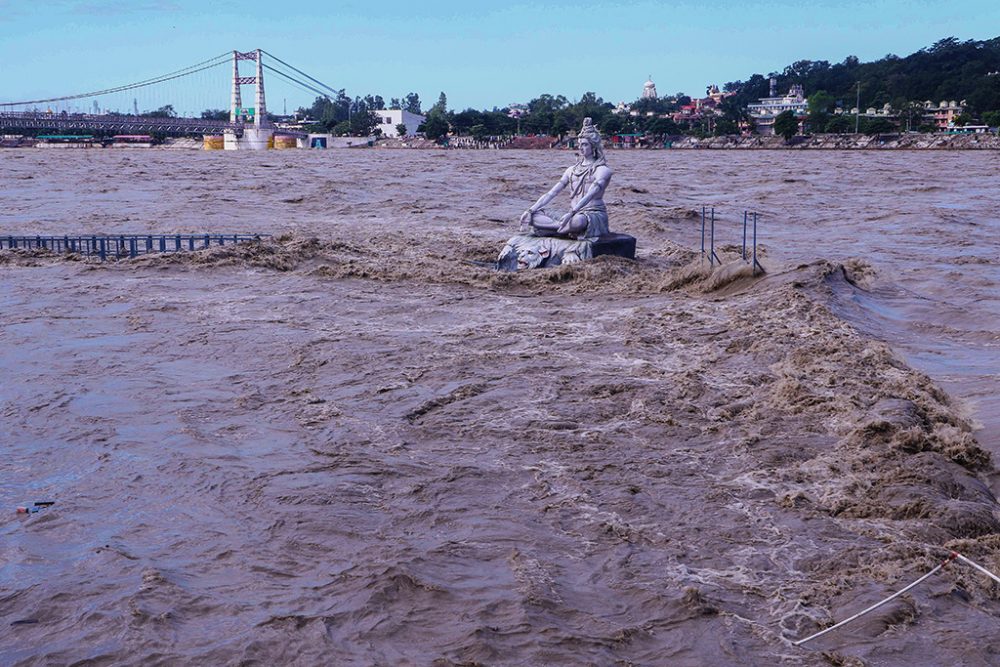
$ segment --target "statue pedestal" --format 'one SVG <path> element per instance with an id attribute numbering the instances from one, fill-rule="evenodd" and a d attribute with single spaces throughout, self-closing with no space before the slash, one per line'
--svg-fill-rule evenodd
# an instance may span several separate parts
<path id="1" fill-rule="evenodd" d="M 635 237 L 626 234 L 614 233 L 610 233 L 600 237 L 592 243 L 592 255 L 596 257 L 602 255 L 611 255 L 624 257 L 630 259 L 635 259 L 636 241 Z"/>
<path id="2" fill-rule="evenodd" d="M 615 255 L 631 259 L 635 258 L 636 239 L 628 235 L 612 233 L 599 237 L 596 241 L 578 240 L 550 236 L 518 235 L 508 240 L 498 257 L 497 268 L 504 271 L 514 271 L 526 269 L 551 267 L 575 263 L 601 255 Z"/>

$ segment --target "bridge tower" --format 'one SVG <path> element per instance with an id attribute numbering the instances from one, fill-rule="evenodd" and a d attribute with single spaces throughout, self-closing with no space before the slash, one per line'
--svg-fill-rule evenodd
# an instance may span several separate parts
<path id="1" fill-rule="evenodd" d="M 238 137 L 234 130 L 226 130 L 224 137 L 224 146 L 226 150 L 259 150 L 267 148 L 273 136 L 273 129 L 266 116 L 262 55 L 261 49 L 249 52 L 233 51 L 233 79 L 230 116 L 230 122 L 238 122 L 246 120 L 251 111 L 242 107 L 241 85 L 255 85 L 255 106 L 252 111 L 253 124 L 244 126 L 243 135 Z M 256 76 L 246 77 L 240 75 L 238 63 L 242 60 L 256 61 Z"/>

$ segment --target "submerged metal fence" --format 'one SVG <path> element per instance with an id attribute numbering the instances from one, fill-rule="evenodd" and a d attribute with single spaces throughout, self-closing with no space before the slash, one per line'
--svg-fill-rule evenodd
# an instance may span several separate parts
<path id="1" fill-rule="evenodd" d="M 756 276 L 757 272 L 766 273 L 764 268 L 757 259 L 757 232 L 758 212 L 743 211 L 743 226 L 741 259 L 752 266 L 752 274 Z M 721 267 L 722 262 L 715 250 L 715 229 L 716 215 L 715 208 L 702 206 L 701 217 L 701 253 L 703 258 L 707 258 L 713 267 L 717 262 Z M 748 255 L 747 240 L 748 222 L 752 221 L 752 252 Z M 706 231 L 707 229 L 709 242 L 706 249 Z"/>
<path id="2" fill-rule="evenodd" d="M 191 251 L 208 248 L 214 245 L 220 246 L 270 238 L 268 234 L 202 234 L 146 235 L 125 234 L 121 235 L 24 236 L 0 235 L 0 250 L 11 249 L 43 249 L 58 253 L 77 253 L 88 256 L 96 256 L 103 260 L 111 259 L 132 258 L 145 254 Z"/>

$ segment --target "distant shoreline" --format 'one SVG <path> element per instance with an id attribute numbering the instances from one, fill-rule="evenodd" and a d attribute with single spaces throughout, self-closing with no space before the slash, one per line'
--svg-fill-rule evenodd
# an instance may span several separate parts
<path id="1" fill-rule="evenodd" d="M 610 151 L 659 150 L 1000 150 L 1000 135 L 992 133 L 983 134 L 913 134 L 858 135 L 850 134 L 820 134 L 794 137 L 789 141 L 773 136 L 741 136 L 731 135 L 701 138 L 684 136 L 622 148 L 606 142 Z M 379 139 L 370 144 L 366 142 L 348 148 L 355 150 L 372 148 L 387 150 L 572 150 L 558 137 L 522 136 L 500 143 L 475 143 L 464 137 L 452 138 L 451 145 L 439 145 L 429 140 L 417 138 L 397 139 Z M 187 150 L 203 150 L 203 143 L 199 139 L 178 137 L 154 145 L 109 147 L 128 151 L 156 149 Z M 34 140 L 27 138 L 16 142 L 9 140 L 0 143 L 0 148 L 35 148 Z M 102 149 L 99 144 L 66 144 L 46 147 L 52 149 Z M 343 150 L 342 146 L 326 150 Z"/>
<path id="2" fill-rule="evenodd" d="M 670 144 L 670 149 L 797 150 L 989 150 L 1000 149 L 1000 137 L 996 134 L 909 134 L 865 135 L 817 134 L 816 135 L 795 137 L 787 143 L 782 137 L 764 137 L 760 136 L 742 137 L 729 136 L 700 139 L 687 136 Z"/>
<path id="3" fill-rule="evenodd" d="M 865 135 L 861 134 L 819 134 L 795 137 L 787 142 L 782 137 L 768 136 L 740 136 L 732 135 L 702 138 L 683 136 L 631 147 L 618 147 L 605 143 L 612 151 L 625 150 L 995 150 L 1000 149 L 1000 136 L 993 134 L 914 134 Z M 375 142 L 375 148 L 392 149 L 498 150 L 497 146 L 489 144 L 478 145 L 466 143 L 441 147 L 426 140 L 412 140 L 384 139 Z M 567 146 L 556 137 L 519 137 L 498 149 L 550 150 L 567 150 Z"/>

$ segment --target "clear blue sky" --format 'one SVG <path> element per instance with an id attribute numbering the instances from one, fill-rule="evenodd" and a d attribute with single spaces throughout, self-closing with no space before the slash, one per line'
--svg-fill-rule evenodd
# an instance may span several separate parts
<path id="1" fill-rule="evenodd" d="M 545 91 L 575 99 L 590 89 L 611 102 L 635 100 L 649 74 L 661 93 L 703 94 L 705 86 L 778 70 L 798 59 L 840 61 L 850 54 L 867 61 L 892 53 L 904 56 L 941 38 L 988 39 L 1000 35 L 1000 1 L 968 0 L 958 4 L 924 0 L 776 0 L 760 3 L 715 0 L 668 2 L 634 1 L 602 2 L 549 0 L 478 3 L 449 0 L 370 0 L 265 2 L 258 0 L 0 0 L 0 102 L 89 91 L 148 78 L 202 61 L 229 50 L 263 48 L 349 95 L 380 94 L 387 100 L 417 91 L 426 109 L 445 90 L 451 108 L 487 108 L 530 99 Z M 223 66 L 175 90 L 145 91 L 137 103 L 145 109 L 172 102 L 181 110 L 228 106 L 227 70 Z M 279 111 L 310 103 L 313 96 L 266 77 L 270 109 Z"/>

